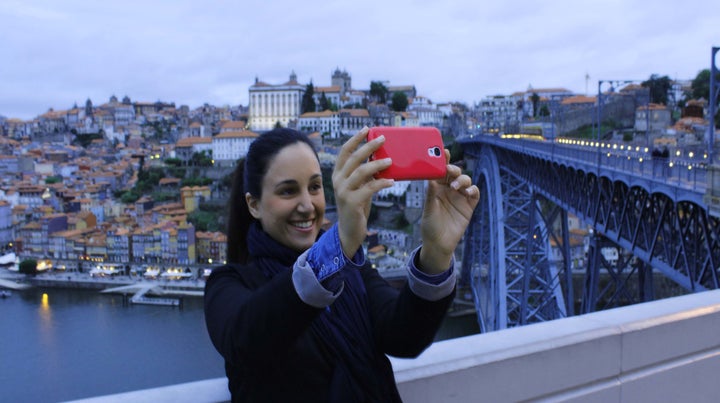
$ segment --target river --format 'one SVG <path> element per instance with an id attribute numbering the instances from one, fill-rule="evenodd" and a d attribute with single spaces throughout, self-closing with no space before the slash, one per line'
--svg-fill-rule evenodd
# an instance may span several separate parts
<path id="1" fill-rule="evenodd" d="M 35 288 L 23 291 L 14 291 L 11 297 L 0 300 L 0 401 L 15 402 L 54 402 L 85 398 L 213 378 L 224 377 L 223 361 L 211 344 L 205 329 L 201 298 L 185 298 L 182 310 L 176 307 L 137 305 L 123 306 L 122 296 L 101 294 L 97 291 L 53 288 Z M 438 340 L 456 337 L 477 332 L 477 325 L 472 315 L 456 318 L 447 318 L 438 335 Z"/>

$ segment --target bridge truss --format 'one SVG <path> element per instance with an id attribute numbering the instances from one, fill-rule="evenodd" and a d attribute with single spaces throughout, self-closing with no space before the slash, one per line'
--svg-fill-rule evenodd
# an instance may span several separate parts
<path id="1" fill-rule="evenodd" d="M 562 164 L 525 153 L 477 142 L 464 143 L 466 156 L 474 163 L 474 183 L 478 184 L 482 195 L 466 237 L 461 281 L 472 288 L 481 332 L 490 331 L 650 300 L 654 298 L 653 273 L 660 273 L 689 292 L 718 288 L 720 271 L 720 221 L 710 215 L 700 203 L 682 193 L 655 190 L 643 185 Z M 572 273 L 567 213 L 572 213 L 594 228 L 585 271 Z M 617 246 L 632 254 L 621 254 L 616 262 L 608 262 L 600 252 L 605 246 Z M 551 243 L 562 256 L 550 261 Z M 575 284 L 574 279 L 582 278 L 581 284 Z"/>

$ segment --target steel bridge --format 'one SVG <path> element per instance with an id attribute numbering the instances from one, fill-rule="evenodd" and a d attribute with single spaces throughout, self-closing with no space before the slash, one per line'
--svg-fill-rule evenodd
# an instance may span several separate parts
<path id="1" fill-rule="evenodd" d="M 690 293 L 718 288 L 720 272 L 720 220 L 710 214 L 704 200 L 707 186 L 708 154 L 701 152 L 673 151 L 668 157 L 657 157 L 646 147 L 597 141 L 515 139 L 484 135 L 459 138 L 475 182 L 481 190 L 481 199 L 465 238 L 461 283 L 471 288 L 482 332 L 555 319 L 654 299 L 653 274 L 662 275 Z M 571 239 L 568 223 L 569 212 L 593 228 L 585 268 L 573 269 Z M 601 252 L 607 245 L 622 248 L 617 261 L 608 261 Z M 552 249 L 560 253 L 559 258 L 551 259 Z"/>

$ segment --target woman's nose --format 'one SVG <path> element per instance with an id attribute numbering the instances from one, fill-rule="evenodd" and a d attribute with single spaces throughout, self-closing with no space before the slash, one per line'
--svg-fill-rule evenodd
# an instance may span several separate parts
<path id="1" fill-rule="evenodd" d="M 307 192 L 303 192 L 300 197 L 298 201 L 297 210 L 301 212 L 309 212 L 313 210 L 312 199 L 309 193 Z"/>

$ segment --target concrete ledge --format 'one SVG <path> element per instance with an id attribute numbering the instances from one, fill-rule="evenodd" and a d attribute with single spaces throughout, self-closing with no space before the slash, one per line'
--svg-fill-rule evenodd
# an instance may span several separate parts
<path id="1" fill-rule="evenodd" d="M 662 401 L 717 401 L 717 392 L 712 380 L 720 370 L 720 290 L 716 290 L 630 306 L 596 313 L 436 343 L 415 360 L 392 359 L 401 395 L 406 402 L 460 402 L 475 401 L 510 402 L 528 400 L 541 401 L 613 402 Z"/>
<path id="2" fill-rule="evenodd" d="M 402 398 L 406 403 L 425 402 L 470 402 L 474 401 L 505 402 L 529 401 L 566 402 L 716 402 L 719 397 L 714 380 L 720 372 L 720 290 L 715 290 L 500 331 L 437 342 L 416 359 L 391 359 Z M 216 402 L 230 400 L 225 377 L 209 380 L 82 400 L 86 402 Z"/>

